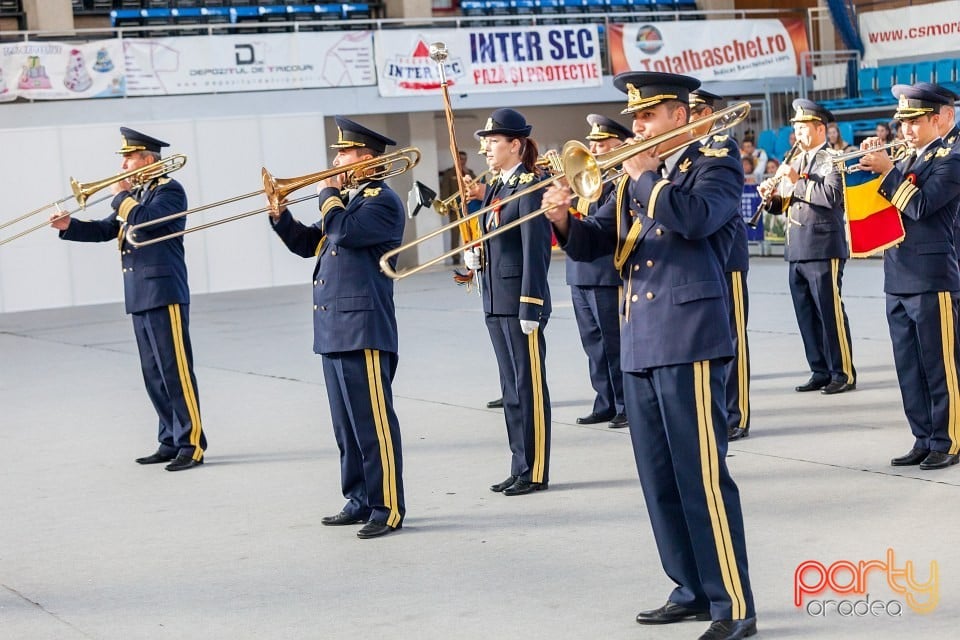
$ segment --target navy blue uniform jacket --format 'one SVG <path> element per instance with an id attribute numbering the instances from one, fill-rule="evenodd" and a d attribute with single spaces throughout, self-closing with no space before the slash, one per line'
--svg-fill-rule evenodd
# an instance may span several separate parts
<path id="1" fill-rule="evenodd" d="M 486 315 L 513 316 L 523 320 L 539 321 L 548 318 L 552 310 L 547 276 L 551 255 L 551 225 L 545 216 L 539 216 L 484 243 L 484 267 L 481 271 L 483 307 Z M 503 225 L 540 208 L 543 192 L 541 188 L 500 207 L 499 214 L 490 213 L 481 221 L 485 229 L 492 218 L 495 222 L 494 227 Z M 540 180 L 534 173 L 525 172 L 520 166 L 500 189 L 496 196 L 486 196 L 484 206 L 529 187 Z"/>
<path id="2" fill-rule="evenodd" d="M 732 220 L 728 223 L 733 234 L 733 241 L 729 248 L 729 253 L 724 259 L 725 272 L 747 272 L 749 268 L 749 248 L 746 223 L 743 219 L 742 214 L 736 219 Z M 740 149 L 735 139 L 726 134 L 712 134 L 704 142 L 704 146 L 721 152 L 725 149 L 728 156 L 734 158 L 740 158 Z M 720 234 L 717 239 L 725 238 L 727 234 Z"/>
<path id="3" fill-rule="evenodd" d="M 897 162 L 894 167 L 883 179 L 878 190 L 881 195 L 892 203 L 900 212 L 906 234 L 904 239 L 899 245 L 884 252 L 885 292 L 889 294 L 908 295 L 930 292 L 960 290 L 960 276 L 954 248 L 954 226 L 960 189 L 960 155 L 953 153 L 938 138 L 926 148 L 922 156 L 915 160 L 906 175 L 915 175 L 915 185 L 904 174 L 903 170 L 913 154 Z"/>
<path id="4" fill-rule="evenodd" d="M 303 257 L 317 257 L 313 280 L 314 318 L 314 353 L 323 354 L 370 349 L 398 353 L 398 336 L 394 302 L 394 283 L 380 270 L 379 260 L 383 253 L 401 244 L 405 220 L 403 204 L 395 192 L 380 180 L 367 183 L 343 208 L 339 189 L 324 188 L 319 195 L 321 219 L 312 225 L 305 225 L 295 220 L 287 209 L 272 227 L 292 252 Z"/>
<path id="5" fill-rule="evenodd" d="M 635 373 L 650 368 L 733 356 L 733 346 L 728 323 L 724 269 L 720 254 L 728 254 L 733 238 L 731 220 L 739 217 L 744 175 L 739 159 L 726 154 L 716 155 L 695 144 L 683 151 L 668 181 L 649 171 L 635 181 L 626 177 L 618 183 L 616 195 L 591 216 L 580 221 L 571 217 L 569 233 L 562 246 L 573 259 L 589 260 L 612 249 L 625 287 L 621 329 L 621 370 Z"/>
<path id="6" fill-rule="evenodd" d="M 566 285 L 588 287 L 593 286 L 620 286 L 621 278 L 613 263 L 613 257 L 612 252 L 588 262 L 582 262 L 574 260 L 568 256 L 566 263 Z M 597 201 L 590 203 L 586 211 L 580 211 L 581 215 L 594 215 L 600 206 L 614 195 L 615 182 L 610 181 L 603 184 L 601 194 Z M 578 202 L 578 212 L 582 206 L 581 202 L 585 202 L 581 198 Z"/>
<path id="7" fill-rule="evenodd" d="M 849 255 L 844 222 L 844 201 L 842 191 L 842 176 L 834 167 L 831 153 L 824 144 L 817 152 L 809 167 L 799 166 L 805 154 L 792 166 L 801 174 L 790 196 L 783 197 L 776 193 L 770 200 L 769 209 L 772 213 L 787 215 L 787 235 L 784 257 L 789 262 L 816 260 L 826 260 L 834 258 L 846 259 Z"/>
<path id="8" fill-rule="evenodd" d="M 120 249 L 126 313 L 130 314 L 143 312 L 172 304 L 188 304 L 190 300 L 187 271 L 182 237 L 134 249 L 125 242 L 126 225 L 134 225 L 182 211 L 187 210 L 187 198 L 180 183 L 166 176 L 150 182 L 139 193 L 124 191 L 117 194 L 111 203 L 115 213 L 101 220 L 83 221 L 73 219 L 65 231 L 60 232 L 60 237 L 66 240 L 86 242 L 117 241 Z M 185 229 L 186 217 L 143 230 L 138 235 L 137 240 L 145 240 Z"/>

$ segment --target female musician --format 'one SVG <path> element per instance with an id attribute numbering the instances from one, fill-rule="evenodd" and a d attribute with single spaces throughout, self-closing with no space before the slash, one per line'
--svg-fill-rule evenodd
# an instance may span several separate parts
<path id="1" fill-rule="evenodd" d="M 551 254 L 551 227 L 544 216 L 539 217 L 483 242 L 482 251 L 467 250 L 464 255 L 466 267 L 481 272 L 481 286 L 486 325 L 497 357 L 509 445 L 512 453 L 511 468 L 507 479 L 491 486 L 490 490 L 510 496 L 527 494 L 548 488 L 551 419 L 549 395 L 545 378 L 545 342 L 543 334 L 551 309 L 547 275 Z M 499 207 L 498 203 L 538 182 L 543 178 L 536 166 L 538 151 L 535 141 L 529 137 L 532 130 L 521 113 L 511 109 L 498 109 L 491 115 L 483 129 L 476 132 L 485 145 L 488 164 L 499 177 L 487 188 L 483 198 L 486 214 L 480 221 L 484 234 L 541 207 L 542 191 L 536 189 Z"/>

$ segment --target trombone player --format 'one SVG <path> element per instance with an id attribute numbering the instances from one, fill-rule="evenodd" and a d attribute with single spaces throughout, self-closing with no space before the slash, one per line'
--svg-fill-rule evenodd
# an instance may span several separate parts
<path id="1" fill-rule="evenodd" d="M 62 239 L 83 242 L 118 242 L 121 258 L 126 312 L 131 315 L 146 389 L 158 416 L 158 449 L 153 454 L 136 459 L 136 463 L 145 465 L 165 463 L 168 471 L 187 470 L 203 463 L 207 442 L 202 426 L 189 330 L 189 289 L 182 237 L 137 249 L 128 246 L 125 235 L 126 227 L 187 209 L 187 197 L 179 182 L 164 174 L 137 185 L 127 179 L 113 183 L 112 213 L 102 220 L 80 221 L 59 213 L 52 214 L 50 222 Z M 161 151 L 168 143 L 126 127 L 121 127 L 122 145 L 121 150 L 123 173 L 143 168 L 160 160 Z M 161 235 L 185 228 L 183 218 L 155 228 L 151 235 Z"/>
<path id="2" fill-rule="evenodd" d="M 320 219 L 309 226 L 296 220 L 284 204 L 270 211 L 272 227 L 290 251 L 305 258 L 317 258 L 313 276 L 314 353 L 320 354 L 335 438 L 340 452 L 341 486 L 346 503 L 339 513 L 321 518 L 323 526 L 341 526 L 365 523 L 356 535 L 362 539 L 379 537 L 400 529 L 405 514 L 400 426 L 393 407 L 392 384 L 398 362 L 398 336 L 393 283 L 379 268 L 379 257 L 402 243 L 405 216 L 401 199 L 385 182 L 365 177 L 363 168 L 331 175 L 318 183 Z M 374 159 L 397 142 L 346 118 L 335 116 L 339 139 L 330 147 L 337 151 L 334 168 Z"/>
<path id="3" fill-rule="evenodd" d="M 756 617 L 748 574 L 742 514 L 738 490 L 726 466 L 727 430 L 723 368 L 734 351 L 726 314 L 723 255 L 729 253 L 732 237 L 729 222 L 739 216 L 744 175 L 738 158 L 712 153 L 694 142 L 689 125 L 689 92 L 699 87 L 699 80 L 683 75 L 649 72 L 625 72 L 615 77 L 614 85 L 628 95 L 624 114 L 632 114 L 635 143 L 683 127 L 666 145 L 687 144 L 686 149 L 666 157 L 666 178 L 660 171 L 660 153 L 655 145 L 622 160 L 625 175 L 617 184 L 615 194 L 594 215 L 578 221 L 572 214 L 570 186 L 554 183 L 544 195 L 544 203 L 554 206 L 546 212 L 565 251 L 575 260 L 589 260 L 611 250 L 625 290 L 621 319 L 621 352 L 626 408 L 637 469 L 664 571 L 677 585 L 663 606 L 636 614 L 637 623 L 648 625 L 675 623 L 691 620 L 713 620 L 700 640 L 736 640 L 756 634 Z"/>
<path id="4" fill-rule="evenodd" d="M 828 395 L 856 389 L 856 372 L 853 362 L 849 324 L 841 295 L 843 271 L 849 252 L 845 234 L 842 177 L 834 167 L 826 139 L 826 124 L 834 119 L 827 109 L 808 99 L 795 99 L 792 104 L 795 113 L 792 119 L 799 149 L 792 159 L 781 164 L 774 177 L 765 180 L 757 187 L 769 213 L 786 215 L 787 229 L 784 256 L 789 266 L 789 286 L 806 358 L 812 374 L 808 381 L 795 387 L 796 392 L 820 391 Z"/>

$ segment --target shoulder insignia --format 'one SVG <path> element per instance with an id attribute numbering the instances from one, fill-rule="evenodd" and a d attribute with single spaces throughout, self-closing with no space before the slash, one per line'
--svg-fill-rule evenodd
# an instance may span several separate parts
<path id="1" fill-rule="evenodd" d="M 522 184 L 532 183 L 534 179 L 534 174 L 531 172 L 525 172 L 519 176 L 519 183 Z M 513 176 L 510 181 L 511 186 L 515 184 L 514 180 L 517 180 L 517 176 Z"/>
<path id="2" fill-rule="evenodd" d="M 842 150 L 830 148 L 825 149 L 825 151 L 830 155 L 841 155 L 846 152 Z"/>
<path id="3" fill-rule="evenodd" d="M 729 137 L 727 134 L 721 135 L 718 134 L 713 136 L 713 141 L 716 142 L 721 143 L 726 141 Z"/>
<path id="4" fill-rule="evenodd" d="M 957 139 L 957 135 L 953 135 L 953 136 L 948 137 L 945 142 L 952 145 L 956 140 Z"/>
<path id="5" fill-rule="evenodd" d="M 376 197 L 381 191 L 383 187 L 378 187 L 374 188 L 368 188 L 364 189 L 363 193 L 363 197 Z"/>
<path id="6" fill-rule="evenodd" d="M 953 149 L 950 147 L 942 147 L 935 152 L 936 157 L 940 158 L 949 155 Z"/>
<path id="7" fill-rule="evenodd" d="M 704 146 L 699 148 L 699 150 L 704 156 L 709 157 L 716 157 L 718 158 L 727 157 L 729 150 L 728 148 L 714 149 Z"/>
<path id="8" fill-rule="evenodd" d="M 928 161 L 933 157 L 935 152 L 933 151 L 929 151 L 931 152 L 926 153 L 923 158 L 923 161 Z"/>
<path id="9" fill-rule="evenodd" d="M 172 181 L 172 179 L 168 177 L 162 177 L 157 180 L 157 184 L 160 185 L 164 185 Z"/>
<path id="10" fill-rule="evenodd" d="M 682 163 L 679 164 L 677 168 L 682 173 L 686 173 L 689 169 L 692 163 L 692 162 L 689 158 L 685 158 Z M 723 149 L 723 155 L 726 155 L 728 149 Z"/>

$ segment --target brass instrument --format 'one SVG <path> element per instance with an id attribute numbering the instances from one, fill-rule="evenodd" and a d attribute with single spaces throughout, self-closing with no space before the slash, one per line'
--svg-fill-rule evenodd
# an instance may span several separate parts
<path id="1" fill-rule="evenodd" d="M 754 213 L 746 224 L 752 229 L 756 229 L 759 224 L 764 212 L 769 206 L 774 192 L 782 179 L 783 173 L 771 178 L 769 197 L 762 197 Z M 799 141 L 797 141 L 785 155 L 781 165 L 789 164 L 801 150 Z"/>
<path id="2" fill-rule="evenodd" d="M 907 143 L 903 140 L 896 140 L 874 148 L 866 149 L 862 149 L 834 156 L 831 160 L 835 165 L 837 170 L 842 173 L 854 173 L 862 170 L 859 165 L 846 166 L 847 161 L 858 158 L 870 153 L 882 151 L 889 152 L 895 160 L 905 152 L 907 148 Z"/>
<path id="3" fill-rule="evenodd" d="M 49 209 L 54 209 L 58 212 L 53 217 L 8 237 L 0 239 L 0 246 L 40 229 L 49 226 L 51 222 L 67 217 L 86 209 L 87 205 L 97 204 L 113 197 L 109 195 L 90 201 L 91 196 L 108 186 L 127 179 L 136 185 L 144 184 L 162 176 L 180 169 L 186 164 L 186 155 L 174 154 L 169 157 L 150 164 L 97 181 L 81 183 L 71 177 L 70 181 L 72 194 L 0 224 L 0 229 L 16 224 Z M 78 203 L 79 207 L 65 212 L 60 206 L 72 199 Z"/>
<path id="4" fill-rule="evenodd" d="M 553 175 L 553 179 L 566 178 L 572 191 L 580 197 L 592 202 L 599 200 L 604 182 L 615 180 L 624 174 L 618 172 L 605 178 L 607 170 L 617 166 L 636 155 L 648 151 L 672 140 L 678 136 L 689 133 L 706 125 L 710 125 L 710 134 L 731 128 L 744 120 L 749 113 L 750 102 L 741 102 L 696 121 L 688 123 L 657 136 L 631 144 L 626 144 L 594 157 L 584 144 L 574 139 L 565 143 L 560 154 L 560 164 L 562 171 Z M 553 180 L 545 180 L 518 191 L 472 213 L 456 222 L 445 225 L 383 254 L 380 260 L 381 268 L 387 276 L 393 279 L 401 279 L 419 272 L 456 254 L 481 243 L 541 215 L 552 207 L 542 207 L 463 243 L 459 246 L 425 262 L 398 272 L 388 262 L 397 255 L 444 233 L 454 227 L 483 217 L 493 209 L 550 185 Z M 659 153 L 660 157 L 666 157 L 687 146 L 699 142 L 699 138 L 692 138 L 679 144 L 672 145 Z"/>
<path id="5" fill-rule="evenodd" d="M 460 209 L 460 192 L 456 191 L 448 197 L 441 200 L 433 200 L 432 206 L 436 213 L 445 217 L 455 213 Z M 491 169 L 487 169 L 469 181 L 468 185 L 482 181 L 491 173 Z"/>
<path id="6" fill-rule="evenodd" d="M 421 154 L 417 147 L 407 147 L 391 153 L 297 177 L 282 179 L 275 178 L 265 167 L 261 169 L 263 189 L 165 216 L 127 227 L 126 240 L 132 247 L 141 247 L 177 238 L 187 234 L 249 217 L 275 209 L 283 205 L 292 204 L 319 197 L 314 194 L 289 201 L 285 200 L 290 193 L 338 174 L 348 174 L 344 188 L 356 188 L 360 182 L 371 180 L 380 181 L 400 175 L 418 164 Z M 199 212 L 253 197 L 262 194 L 266 195 L 270 205 L 156 237 L 139 241 L 135 236 L 144 229 L 169 223 Z"/>

